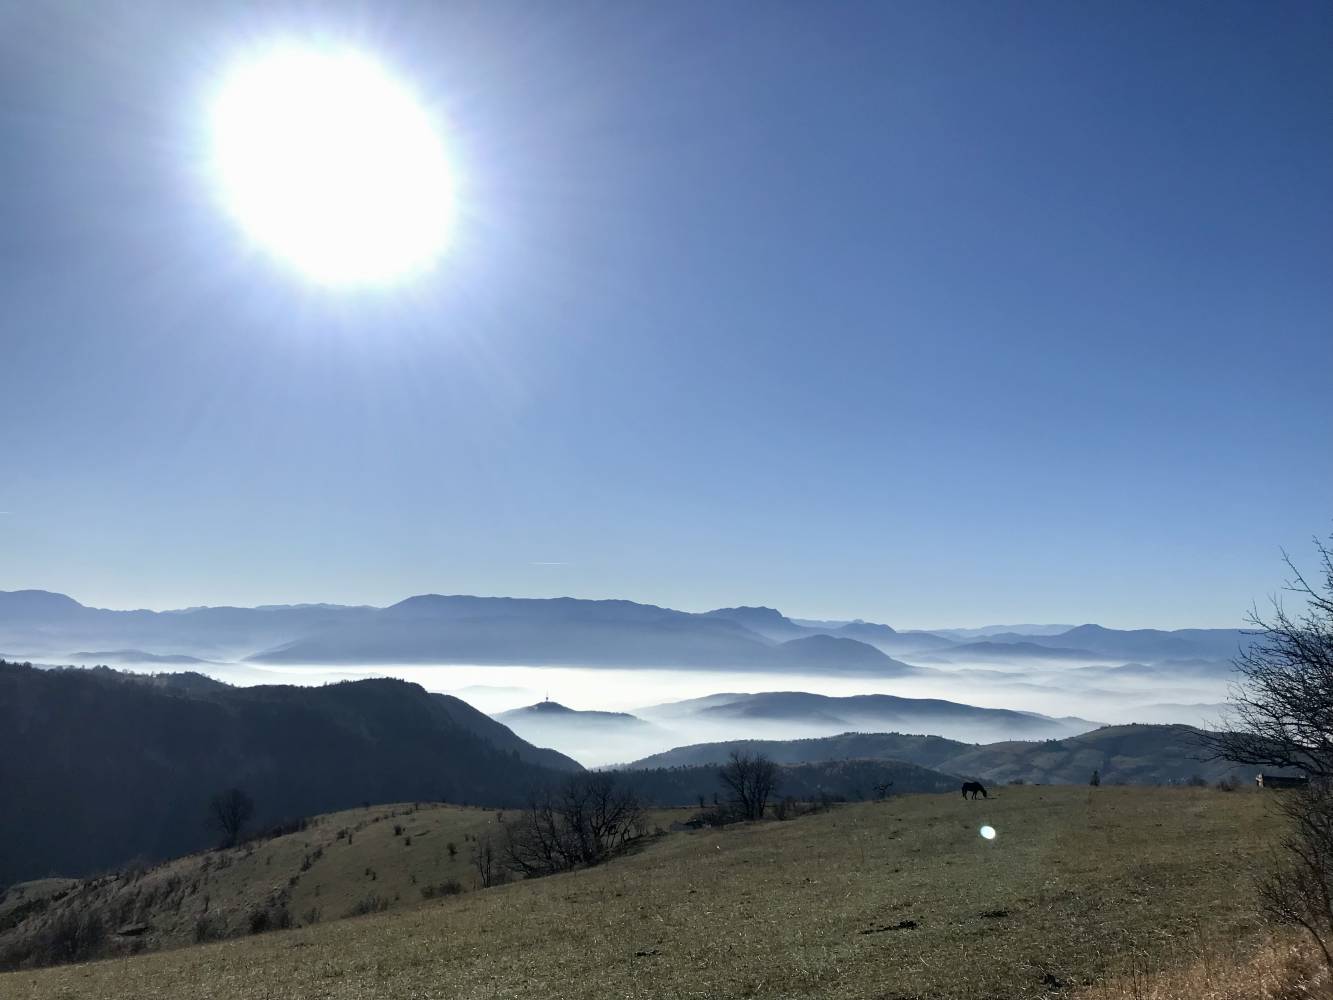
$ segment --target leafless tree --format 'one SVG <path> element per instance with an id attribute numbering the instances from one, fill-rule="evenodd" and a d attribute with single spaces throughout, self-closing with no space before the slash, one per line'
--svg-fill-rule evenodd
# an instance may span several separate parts
<path id="1" fill-rule="evenodd" d="M 574 775 L 554 790 L 548 789 L 534 796 L 527 809 L 505 826 L 504 854 L 509 867 L 526 876 L 542 875 L 583 866 L 596 865 L 622 850 L 641 833 L 642 805 L 633 791 L 618 784 L 614 775 L 607 773 Z"/>
<path id="2" fill-rule="evenodd" d="M 498 883 L 501 870 L 500 859 L 490 834 L 482 834 L 477 837 L 473 845 L 472 858 L 473 869 L 477 872 L 481 888 L 488 888 Z"/>
<path id="3" fill-rule="evenodd" d="M 1313 779 L 1307 788 L 1275 793 L 1275 802 L 1288 824 L 1269 872 L 1260 883 L 1260 895 L 1267 917 L 1303 927 L 1315 941 L 1329 966 L 1333 968 L 1333 548 L 1328 545 L 1316 540 L 1321 580 L 1313 587 L 1288 556 L 1283 555 L 1292 576 L 1285 589 L 1296 595 L 1302 607 L 1292 612 L 1277 598 L 1268 618 L 1253 612 L 1254 640 L 1235 661 L 1241 679 L 1232 694 L 1235 711 L 1224 732 L 1206 734 L 1202 739 L 1214 756 L 1245 764 L 1305 770 Z"/>
<path id="4" fill-rule="evenodd" d="M 743 818 L 749 820 L 763 819 L 769 798 L 778 790 L 780 782 L 780 772 L 777 764 L 762 753 L 755 754 L 739 751 L 732 751 L 726 764 L 719 773 L 720 780 L 730 792 L 733 804 Z"/>
<path id="5" fill-rule="evenodd" d="M 209 807 L 210 824 L 223 835 L 223 846 L 231 846 L 237 843 L 244 828 L 254 814 L 255 806 L 253 799 L 239 788 L 231 788 L 212 796 Z"/>
<path id="6" fill-rule="evenodd" d="M 1233 691 L 1234 717 L 1227 722 L 1227 731 L 1207 734 L 1203 739 L 1214 755 L 1237 763 L 1304 770 L 1317 779 L 1333 780 L 1333 548 L 1316 540 L 1322 580 L 1313 587 L 1288 556 L 1283 556 L 1293 576 L 1286 587 L 1304 607 L 1290 612 L 1280 599 L 1274 599 L 1272 614 L 1263 617 L 1256 611 L 1249 616 L 1255 630 L 1254 640 L 1234 661 L 1241 680 Z"/>

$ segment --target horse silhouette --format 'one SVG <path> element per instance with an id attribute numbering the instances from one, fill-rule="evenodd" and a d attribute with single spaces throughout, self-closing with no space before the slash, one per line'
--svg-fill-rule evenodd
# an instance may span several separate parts
<path id="1" fill-rule="evenodd" d="M 970 795 L 974 800 L 979 794 L 983 798 L 988 798 L 987 792 L 983 785 L 978 782 L 973 781 L 963 782 L 961 788 L 962 796 L 966 798 Z"/>

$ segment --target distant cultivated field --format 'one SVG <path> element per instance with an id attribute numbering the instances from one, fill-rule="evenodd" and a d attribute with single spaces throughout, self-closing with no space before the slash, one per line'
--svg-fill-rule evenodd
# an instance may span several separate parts
<path id="1" fill-rule="evenodd" d="M 1265 795 L 1252 790 L 1004 787 L 989 801 L 971 802 L 955 796 L 916 796 L 844 807 L 805 819 L 668 835 L 605 867 L 424 902 L 411 909 L 131 958 L 0 976 L 0 997 L 186 998 L 681 997 L 993 998 L 1049 995 L 1126 973 L 1189 963 L 1198 954 L 1243 953 L 1257 933 L 1250 884 L 1273 829 Z M 999 831 L 993 842 L 977 835 L 982 823 Z"/>

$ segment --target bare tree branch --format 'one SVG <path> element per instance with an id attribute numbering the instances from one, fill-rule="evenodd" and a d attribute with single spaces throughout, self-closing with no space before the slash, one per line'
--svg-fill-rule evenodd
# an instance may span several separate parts
<path id="1" fill-rule="evenodd" d="M 1280 598 L 1273 598 L 1271 614 L 1250 613 L 1253 640 L 1234 661 L 1241 680 L 1232 690 L 1233 714 L 1224 731 L 1204 735 L 1203 744 L 1216 757 L 1258 766 L 1302 770 L 1319 779 L 1333 779 L 1333 537 L 1328 544 L 1316 539 L 1321 577 L 1320 589 L 1316 589 L 1285 552 L 1283 558 L 1292 575 L 1284 589 L 1298 597 L 1301 607 L 1291 612 Z"/>

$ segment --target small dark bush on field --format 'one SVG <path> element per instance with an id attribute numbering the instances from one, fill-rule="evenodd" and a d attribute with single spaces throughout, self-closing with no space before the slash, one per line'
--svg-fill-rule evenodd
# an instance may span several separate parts
<path id="1" fill-rule="evenodd" d="M 448 896 L 460 894 L 464 891 L 461 883 L 455 879 L 450 879 L 437 884 L 422 887 L 420 891 L 423 899 L 431 899 L 442 896 Z"/>
<path id="2" fill-rule="evenodd" d="M 347 911 L 346 916 L 353 917 L 382 912 L 389 908 L 389 899 L 376 895 L 371 895 L 358 901 Z"/>
<path id="3" fill-rule="evenodd" d="M 277 906 L 269 908 L 259 909 L 251 912 L 248 918 L 248 926 L 251 934 L 258 934 L 270 931 L 289 928 L 292 924 L 290 913 L 286 906 Z"/>
<path id="4" fill-rule="evenodd" d="M 197 944 L 222 939 L 225 935 L 225 926 L 215 917 L 205 913 L 197 916 L 194 923 L 194 939 Z"/>

